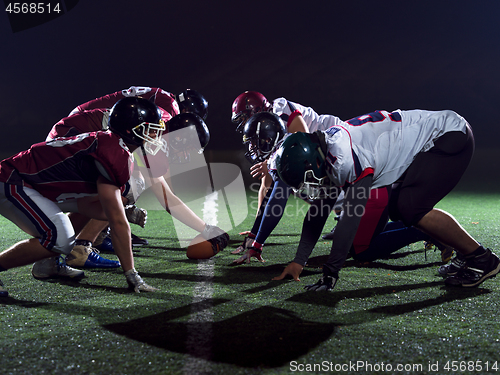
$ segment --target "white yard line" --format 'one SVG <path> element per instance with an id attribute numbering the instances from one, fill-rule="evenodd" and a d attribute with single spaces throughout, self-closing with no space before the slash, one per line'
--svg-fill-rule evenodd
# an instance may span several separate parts
<path id="1" fill-rule="evenodd" d="M 197 281 L 193 291 L 193 298 L 191 310 L 191 317 L 188 322 L 187 329 L 187 356 L 183 371 L 186 375 L 205 374 L 210 372 L 211 364 L 210 359 L 212 351 L 212 338 L 213 308 L 212 304 L 213 288 L 212 283 L 214 275 L 214 259 L 207 260 L 199 260 L 196 273 Z M 203 220 L 207 223 L 213 225 L 217 225 L 217 206 L 218 192 L 207 194 L 205 199 L 203 211 Z"/>

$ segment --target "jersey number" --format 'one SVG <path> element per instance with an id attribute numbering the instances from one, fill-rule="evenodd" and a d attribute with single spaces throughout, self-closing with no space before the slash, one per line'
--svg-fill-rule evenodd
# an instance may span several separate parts
<path id="1" fill-rule="evenodd" d="M 394 112 L 380 111 L 376 111 L 348 120 L 347 123 L 354 126 L 359 126 L 364 124 L 368 122 L 381 122 L 388 118 L 392 121 L 397 122 L 401 122 L 401 116 L 399 112 Z"/>

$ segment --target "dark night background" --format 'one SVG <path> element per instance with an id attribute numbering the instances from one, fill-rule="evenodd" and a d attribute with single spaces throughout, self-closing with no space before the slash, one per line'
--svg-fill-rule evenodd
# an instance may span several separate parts
<path id="1" fill-rule="evenodd" d="M 205 95 L 210 103 L 208 123 L 212 138 L 207 150 L 207 157 L 213 160 L 228 157 L 221 150 L 241 151 L 241 140 L 230 122 L 231 104 L 236 96 L 246 90 L 261 91 L 269 100 L 280 96 L 314 108 L 317 112 L 333 114 L 345 119 L 378 109 L 453 109 L 469 121 L 475 132 L 477 153 L 465 180 L 470 183 L 478 177 L 483 186 L 487 177 L 494 176 L 498 158 L 497 141 L 500 131 L 497 121 L 500 87 L 500 21 L 500 0 L 478 0 L 388 1 L 380 0 L 246 1 L 80 0 L 73 8 L 54 20 L 19 32 L 13 32 L 7 13 L 0 16 L 0 40 L 2 48 L 0 104 L 2 135 L 0 155 L 5 157 L 27 148 L 33 143 L 44 140 L 51 126 L 77 105 L 90 99 L 134 85 L 155 86 L 176 93 L 188 88 L 196 89 Z"/>

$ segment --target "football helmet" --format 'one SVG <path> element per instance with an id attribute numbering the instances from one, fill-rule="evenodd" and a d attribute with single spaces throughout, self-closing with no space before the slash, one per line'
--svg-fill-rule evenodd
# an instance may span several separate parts
<path id="1" fill-rule="evenodd" d="M 331 185 L 327 175 L 325 158 L 326 146 L 322 150 L 318 134 L 314 133 L 313 134 L 298 132 L 287 137 L 277 152 L 276 160 L 276 164 L 278 176 L 298 194 L 305 194 L 310 199 L 319 199 L 324 197 L 329 191 Z"/>
<path id="2" fill-rule="evenodd" d="M 190 158 L 190 151 L 196 151 L 199 155 L 203 152 L 210 139 L 210 134 L 207 126 L 201 117 L 194 113 L 186 112 L 175 116 L 167 123 L 168 133 L 168 147 L 169 151 L 168 156 L 171 163 L 182 163 L 189 162 Z"/>
<path id="3" fill-rule="evenodd" d="M 138 97 L 125 97 L 117 102 L 112 108 L 109 117 L 108 126 L 111 131 L 121 137 L 126 143 L 137 146 L 143 147 L 149 153 L 154 155 L 161 149 L 162 143 L 161 137 L 165 129 L 165 124 L 161 118 L 161 113 L 157 106 L 149 100 Z"/>
<path id="4" fill-rule="evenodd" d="M 265 161 L 276 146 L 286 133 L 286 128 L 281 118 L 274 114 L 269 112 L 261 112 L 253 115 L 245 124 L 243 130 L 243 144 L 248 145 L 248 150 L 245 154 L 245 157 L 253 164 Z"/>
<path id="5" fill-rule="evenodd" d="M 188 89 L 177 95 L 176 99 L 179 105 L 180 111 L 181 113 L 188 112 L 195 113 L 200 116 L 204 120 L 206 120 L 208 113 L 208 102 L 205 97 L 196 91 L 191 89 Z"/>
<path id="6" fill-rule="evenodd" d="M 245 123 L 250 117 L 256 113 L 265 111 L 269 111 L 271 109 L 271 105 L 264 95 L 258 92 L 254 91 L 246 91 L 239 95 L 234 101 L 232 105 L 232 116 L 231 121 L 237 126 L 236 131 L 241 132 L 243 131 L 243 127 Z"/>

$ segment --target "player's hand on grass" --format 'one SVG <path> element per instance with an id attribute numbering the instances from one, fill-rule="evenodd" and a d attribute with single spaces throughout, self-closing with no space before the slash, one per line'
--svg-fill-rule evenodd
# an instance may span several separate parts
<path id="1" fill-rule="evenodd" d="M 247 236 L 243 241 L 241 245 L 238 246 L 235 250 L 231 251 L 231 254 L 238 254 L 243 252 L 250 248 L 252 246 L 254 239 Z"/>
<path id="2" fill-rule="evenodd" d="M 333 276 L 328 276 L 324 274 L 315 284 L 308 285 L 303 288 L 307 290 L 308 291 L 332 291 L 338 279 L 338 275 L 337 277 Z"/>
<path id="3" fill-rule="evenodd" d="M 292 262 L 287 266 L 281 274 L 282 275 L 273 278 L 272 280 L 283 280 L 287 275 L 291 275 L 294 280 L 296 281 L 300 281 L 299 276 L 303 270 L 303 266 L 295 262 Z"/>
<path id="4" fill-rule="evenodd" d="M 243 231 L 245 232 L 240 232 L 239 235 L 246 236 L 247 236 L 252 233 L 250 232 L 252 231 Z"/>
<path id="5" fill-rule="evenodd" d="M 135 269 L 136 268 L 133 268 L 125 272 L 126 279 L 130 289 L 137 293 L 144 292 L 153 292 L 159 290 L 145 283 L 144 281 Z"/>
<path id="6" fill-rule="evenodd" d="M 232 262 L 239 265 L 245 263 L 250 263 L 252 257 L 254 257 L 260 262 L 265 262 L 265 261 L 262 257 L 262 251 L 253 247 L 249 249 L 248 249 L 246 253 L 244 255 L 237 259 Z"/>

